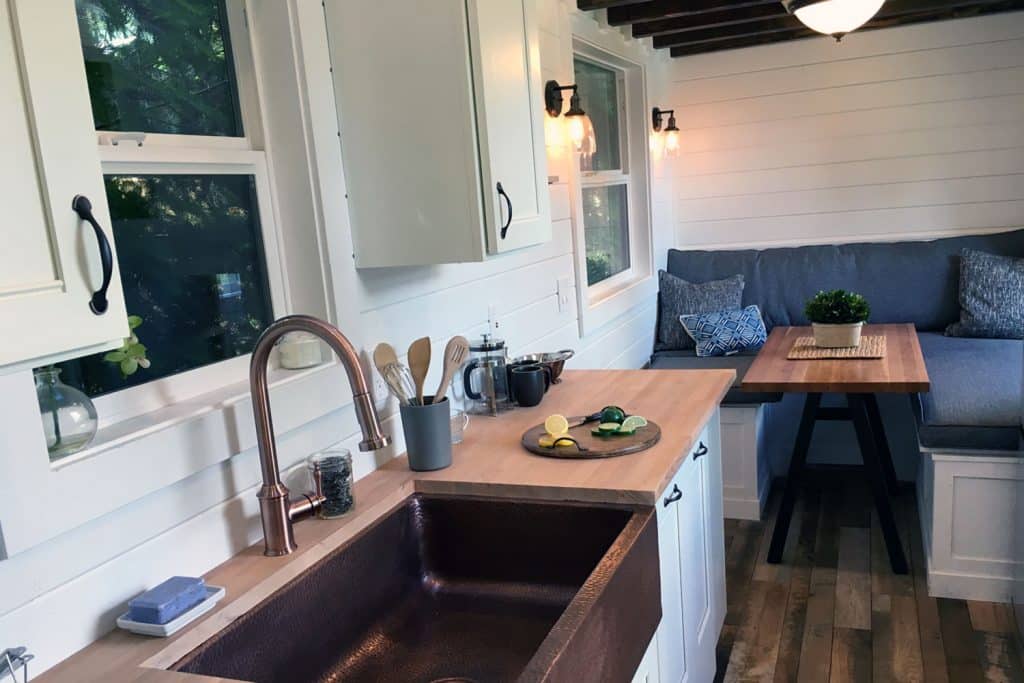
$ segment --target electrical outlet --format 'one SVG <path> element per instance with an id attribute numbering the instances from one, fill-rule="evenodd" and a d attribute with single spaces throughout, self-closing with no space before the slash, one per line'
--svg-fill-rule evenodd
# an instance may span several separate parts
<path id="1" fill-rule="evenodd" d="M 497 308 L 497 304 L 493 303 L 489 303 L 487 307 L 487 314 L 488 328 L 489 332 L 493 333 L 497 332 L 500 326 L 500 323 L 498 319 Z"/>
<path id="2" fill-rule="evenodd" d="M 568 311 L 570 307 L 571 282 L 570 277 L 566 276 L 558 279 L 556 285 L 556 290 L 558 306 L 558 311 L 561 313 Z"/>
<path id="3" fill-rule="evenodd" d="M 383 411 L 387 406 L 390 394 L 387 384 L 379 372 L 375 368 L 371 372 L 372 383 L 371 390 L 373 400 L 375 407 L 378 411 Z"/>

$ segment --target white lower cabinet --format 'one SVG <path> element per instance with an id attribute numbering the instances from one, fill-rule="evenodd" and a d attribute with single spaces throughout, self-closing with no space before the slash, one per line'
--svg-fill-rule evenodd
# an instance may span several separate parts
<path id="1" fill-rule="evenodd" d="M 714 679 L 715 671 L 715 648 L 725 617 L 725 561 L 719 416 L 717 410 L 682 465 L 657 502 L 657 514 L 661 583 L 662 617 L 655 638 L 634 680 L 664 683 L 705 683 Z"/>

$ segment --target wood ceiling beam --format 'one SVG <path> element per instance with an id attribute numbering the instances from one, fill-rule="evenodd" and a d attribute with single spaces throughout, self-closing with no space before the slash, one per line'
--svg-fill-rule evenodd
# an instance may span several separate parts
<path id="1" fill-rule="evenodd" d="M 632 25 L 632 36 L 637 38 L 667 34 L 674 32 L 746 23 L 783 16 L 788 14 L 781 2 L 776 1 L 767 4 L 738 8 L 732 8 L 653 21 L 636 23 Z"/>
<path id="2" fill-rule="evenodd" d="M 587 11 L 591 11 L 610 8 L 628 7 L 629 6 L 648 2 L 650 0 L 577 0 L 577 6 L 580 10 Z"/>
<path id="3" fill-rule="evenodd" d="M 859 30 L 890 27 L 902 24 L 955 18 L 980 14 L 1024 8 L 1024 0 L 888 0 L 876 16 Z M 653 47 L 658 48 L 684 46 L 694 44 L 784 33 L 788 30 L 804 28 L 795 17 L 782 16 L 773 18 L 708 28 L 702 27 L 653 36 Z"/>
<path id="4" fill-rule="evenodd" d="M 670 55 L 675 58 L 720 51 L 744 48 L 773 43 L 814 37 L 825 38 L 826 36 L 806 28 L 796 28 L 791 31 L 766 34 L 758 34 L 703 42 L 677 46 L 670 48 Z"/>
<path id="5" fill-rule="evenodd" d="M 778 4 L 780 0 L 652 0 L 647 2 L 619 7 L 609 8 L 607 14 L 608 24 L 616 26 L 717 11 L 770 4 Z"/>

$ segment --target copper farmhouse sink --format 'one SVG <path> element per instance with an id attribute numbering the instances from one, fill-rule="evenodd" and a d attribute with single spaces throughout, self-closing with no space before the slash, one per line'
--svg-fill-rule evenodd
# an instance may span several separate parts
<path id="1" fill-rule="evenodd" d="M 246 681 L 479 681 L 622 681 L 631 678 L 660 619 L 656 520 L 652 509 L 441 496 L 415 495 L 178 662 L 175 670 Z"/>

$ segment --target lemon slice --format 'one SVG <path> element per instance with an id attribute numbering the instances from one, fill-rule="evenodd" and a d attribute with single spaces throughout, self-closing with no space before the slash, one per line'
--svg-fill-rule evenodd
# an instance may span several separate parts
<path id="1" fill-rule="evenodd" d="M 549 448 L 553 447 L 555 442 L 556 437 L 549 434 L 544 434 L 539 437 L 538 441 L 539 447 Z"/>
<path id="2" fill-rule="evenodd" d="M 559 436 L 567 433 L 569 429 L 569 424 L 567 418 L 559 414 L 554 414 L 545 419 L 544 426 L 547 433 L 552 436 Z"/>
<path id="3" fill-rule="evenodd" d="M 639 428 L 648 425 L 647 421 L 643 416 L 633 415 L 626 418 L 622 423 L 619 429 L 620 432 L 632 432 Z"/>

